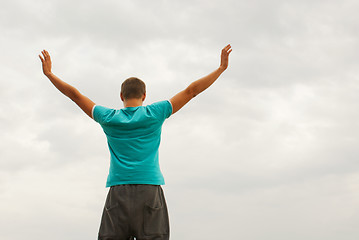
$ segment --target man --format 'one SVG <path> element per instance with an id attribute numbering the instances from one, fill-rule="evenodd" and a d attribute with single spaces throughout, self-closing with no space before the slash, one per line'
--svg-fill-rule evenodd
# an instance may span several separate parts
<path id="1" fill-rule="evenodd" d="M 212 85 L 227 68 L 229 55 L 232 50 L 229 44 L 221 51 L 221 62 L 219 68 L 208 75 L 192 83 L 185 89 L 177 94 L 168 101 L 161 101 L 146 106 L 142 106 L 146 96 L 146 90 L 144 82 L 137 78 L 129 78 L 122 83 L 120 95 L 124 105 L 124 109 L 116 110 L 97 105 L 88 98 L 80 93 L 77 89 L 63 81 L 53 74 L 51 70 L 51 61 L 49 53 L 45 50 L 39 56 L 42 62 L 43 72 L 57 89 L 73 101 L 90 117 L 100 124 L 106 135 L 111 158 L 109 172 L 106 187 L 110 187 L 103 212 L 98 239 L 103 240 L 126 240 L 135 238 L 139 240 L 162 240 L 169 239 L 169 223 L 166 203 L 161 186 L 165 183 L 159 166 L 158 149 L 160 144 L 161 130 L 162 125 L 167 118 L 179 110 L 194 97 Z"/>

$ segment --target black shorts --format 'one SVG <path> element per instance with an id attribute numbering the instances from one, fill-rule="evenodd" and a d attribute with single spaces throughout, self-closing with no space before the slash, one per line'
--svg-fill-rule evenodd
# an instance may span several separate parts
<path id="1" fill-rule="evenodd" d="M 157 185 L 143 185 L 131 184 L 129 185 L 120 185 L 110 187 L 103 212 L 98 238 L 100 240 L 127 240 L 136 238 L 136 240 L 169 240 L 169 221 L 166 202 L 161 186 Z"/>

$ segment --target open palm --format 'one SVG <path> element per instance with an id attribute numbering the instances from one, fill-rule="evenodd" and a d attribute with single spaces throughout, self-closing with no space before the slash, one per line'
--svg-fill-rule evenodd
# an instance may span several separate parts
<path id="1" fill-rule="evenodd" d="M 52 66 L 51 59 L 49 53 L 45 50 L 44 50 L 41 52 L 43 56 L 43 58 L 40 54 L 39 56 L 41 60 L 42 64 L 43 72 L 47 77 L 50 73 L 51 75 L 51 70 Z"/>
<path id="2" fill-rule="evenodd" d="M 231 46 L 229 43 L 227 46 L 222 49 L 221 56 L 221 62 L 220 67 L 222 70 L 226 70 L 228 66 L 228 63 L 229 55 L 231 52 L 232 51 Z"/>

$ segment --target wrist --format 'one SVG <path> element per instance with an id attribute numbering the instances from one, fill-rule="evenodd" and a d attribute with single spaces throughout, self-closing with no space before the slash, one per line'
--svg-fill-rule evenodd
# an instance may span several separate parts
<path id="1" fill-rule="evenodd" d="M 43 74 L 45 75 L 45 76 L 49 78 L 54 75 L 53 74 L 52 72 L 47 72 Z"/>
<path id="2" fill-rule="evenodd" d="M 226 68 L 222 66 L 221 65 L 218 69 L 219 72 L 222 73 L 226 70 Z"/>

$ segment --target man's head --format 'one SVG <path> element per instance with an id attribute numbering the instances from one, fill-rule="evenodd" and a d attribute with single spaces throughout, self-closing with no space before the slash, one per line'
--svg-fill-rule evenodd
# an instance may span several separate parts
<path id="1" fill-rule="evenodd" d="M 120 93 L 121 99 L 122 101 L 126 101 L 130 99 L 142 99 L 142 101 L 144 101 L 146 94 L 146 87 L 145 83 L 141 80 L 135 77 L 130 77 L 123 82 L 121 86 L 121 95 Z"/>

